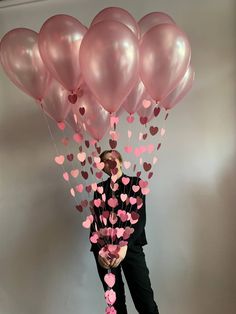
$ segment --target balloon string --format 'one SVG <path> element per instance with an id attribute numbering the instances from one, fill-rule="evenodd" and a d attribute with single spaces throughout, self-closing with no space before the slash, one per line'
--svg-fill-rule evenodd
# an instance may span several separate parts
<path id="1" fill-rule="evenodd" d="M 48 119 L 44 110 L 43 105 L 44 104 L 40 103 L 44 118 L 46 124 L 50 135 L 51 140 L 54 146 L 54 149 L 57 155 L 60 155 L 59 151 L 57 147 L 55 139 L 51 130 L 50 126 L 48 122 Z M 71 189 L 75 190 L 74 189 L 71 183 L 69 178 L 68 177 L 68 181 L 67 181 L 70 187 L 70 189 Z M 77 201 L 76 193 L 74 198 L 73 196 L 74 202 L 75 200 L 75 205 L 79 204 L 78 199 Z M 64 174 L 65 172 L 65 168 L 63 164 L 59 165 L 62 167 L 63 171 Z"/>

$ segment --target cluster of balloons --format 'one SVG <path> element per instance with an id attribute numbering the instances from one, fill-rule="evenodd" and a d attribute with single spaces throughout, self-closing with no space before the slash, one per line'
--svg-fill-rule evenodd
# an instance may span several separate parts
<path id="1" fill-rule="evenodd" d="M 97 14 L 88 28 L 72 16 L 61 14 L 53 16 L 46 20 L 37 34 L 34 30 L 23 28 L 16 28 L 5 34 L 1 40 L 0 47 L 0 55 L 1 63 L 7 75 L 15 85 L 43 105 L 44 111 L 57 122 L 66 121 L 79 133 L 83 126 L 95 140 L 100 140 L 106 132 L 109 125 L 109 117 L 111 113 L 117 113 L 122 107 L 130 114 L 137 113 L 148 121 L 153 117 L 153 106 L 142 106 L 143 102 L 156 102 L 162 108 L 171 109 L 184 97 L 191 87 L 194 77 L 194 71 L 190 63 L 191 55 L 191 49 L 187 37 L 170 16 L 161 12 L 153 12 L 144 16 L 137 22 L 131 14 L 122 8 L 114 7 L 107 7 Z"/>

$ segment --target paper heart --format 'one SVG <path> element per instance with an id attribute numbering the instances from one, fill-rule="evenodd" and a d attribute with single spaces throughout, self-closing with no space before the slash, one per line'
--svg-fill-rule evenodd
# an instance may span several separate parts
<path id="1" fill-rule="evenodd" d="M 96 156 L 94 157 L 94 161 L 97 165 L 98 162 L 99 164 L 101 160 L 100 157 Z"/>
<path id="2" fill-rule="evenodd" d="M 65 181 L 69 181 L 69 176 L 68 172 L 64 172 L 63 175 L 63 179 L 64 177 Z"/>
<path id="3" fill-rule="evenodd" d="M 158 131 L 158 127 L 151 126 L 149 129 L 151 135 L 154 136 Z"/>
<path id="4" fill-rule="evenodd" d="M 151 101 L 146 99 L 145 98 L 142 102 L 143 107 L 146 109 L 150 107 L 151 103 Z"/>
<path id="5" fill-rule="evenodd" d="M 90 165 L 92 164 L 92 157 L 90 156 L 88 156 L 87 159 Z"/>
<path id="6" fill-rule="evenodd" d="M 73 136 L 74 141 L 78 143 L 80 143 L 83 139 L 82 135 L 78 133 L 75 133 Z"/>
<path id="7" fill-rule="evenodd" d="M 153 165 L 156 164 L 156 163 L 158 159 L 155 155 L 153 158 Z"/>
<path id="8" fill-rule="evenodd" d="M 131 197 L 129 199 L 130 204 L 132 205 L 136 204 L 137 200 L 135 199 L 137 198 Z"/>
<path id="9" fill-rule="evenodd" d="M 131 138 L 132 134 L 132 133 L 129 129 L 128 131 L 128 138 Z"/>
<path id="10" fill-rule="evenodd" d="M 137 212 L 133 211 L 132 213 L 131 211 L 131 216 L 130 220 L 131 224 L 136 224 L 138 221 L 140 216 Z"/>
<path id="11" fill-rule="evenodd" d="M 89 228 L 90 228 L 90 227 L 93 222 L 93 218 L 94 220 L 93 215 L 89 215 L 89 217 L 88 215 L 86 219 L 82 224 L 84 228 Z"/>
<path id="12" fill-rule="evenodd" d="M 72 171 L 70 172 L 72 176 L 72 177 L 77 178 L 79 174 L 79 170 L 77 169 L 72 169 L 74 170 L 70 170 Z"/>
<path id="13" fill-rule="evenodd" d="M 131 153 L 132 151 L 132 146 L 125 146 L 125 148 L 124 148 L 126 153 Z"/>
<path id="14" fill-rule="evenodd" d="M 114 286 L 116 279 L 114 274 L 110 272 L 111 273 L 109 273 L 104 276 L 104 280 L 109 287 L 112 288 Z"/>
<path id="15" fill-rule="evenodd" d="M 128 239 L 133 232 L 134 232 L 134 228 L 128 227 L 127 228 L 126 226 L 125 231 L 123 235 L 123 239 L 125 240 Z"/>
<path id="16" fill-rule="evenodd" d="M 114 208 L 118 205 L 118 201 L 117 198 L 113 197 L 111 197 L 110 199 L 109 197 L 108 204 L 109 206 L 113 208 Z"/>
<path id="17" fill-rule="evenodd" d="M 116 299 L 116 292 L 112 289 L 108 290 L 107 290 L 104 295 L 105 295 L 106 303 L 110 305 L 113 305 L 115 303 Z"/>
<path id="18" fill-rule="evenodd" d="M 119 121 L 119 117 L 117 116 L 111 116 L 110 119 L 110 124 L 111 128 L 114 127 L 115 123 L 117 125 Z"/>
<path id="19" fill-rule="evenodd" d="M 101 223 L 103 223 L 106 227 L 107 223 L 107 219 L 104 217 L 102 216 L 104 215 L 101 215 L 99 216 Z"/>
<path id="20" fill-rule="evenodd" d="M 97 189 L 97 183 L 95 182 L 91 184 L 92 190 L 95 192 Z"/>
<path id="21" fill-rule="evenodd" d="M 141 152 L 139 148 L 137 146 L 134 151 L 135 156 L 138 157 L 140 156 Z"/>
<path id="22" fill-rule="evenodd" d="M 115 230 L 116 228 L 116 232 L 117 238 L 121 238 L 123 236 L 125 229 L 123 228 L 116 227 Z"/>
<path id="23" fill-rule="evenodd" d="M 83 189 L 83 184 L 79 184 L 75 186 L 77 187 L 76 188 L 77 192 L 82 193 Z"/>
<path id="24" fill-rule="evenodd" d="M 104 192 L 102 195 L 102 199 L 105 203 L 106 199 L 106 194 Z"/>
<path id="25" fill-rule="evenodd" d="M 160 111 L 160 107 L 155 107 L 153 112 L 155 117 L 157 117 L 159 115 Z"/>
<path id="26" fill-rule="evenodd" d="M 121 193 L 120 198 L 122 201 L 123 202 L 125 202 L 127 198 L 127 194 Z"/>
<path id="27" fill-rule="evenodd" d="M 109 146 L 110 144 L 111 149 L 115 149 L 117 145 L 117 141 L 115 140 L 110 139 L 109 142 Z"/>
<path id="28" fill-rule="evenodd" d="M 105 310 L 105 314 L 117 314 L 117 313 L 116 309 L 112 306 L 107 306 Z"/>
<path id="29" fill-rule="evenodd" d="M 140 187 L 141 186 L 135 185 L 134 186 L 133 184 L 132 189 L 135 193 L 138 191 L 139 191 Z"/>
<path id="30" fill-rule="evenodd" d="M 149 179 L 153 176 L 153 172 L 149 172 L 148 175 L 148 179 Z"/>
<path id="31" fill-rule="evenodd" d="M 90 237 L 90 241 L 93 243 L 97 243 L 97 241 L 99 238 L 98 234 L 96 233 L 95 233 Z"/>
<path id="32" fill-rule="evenodd" d="M 110 133 L 112 140 L 117 141 L 119 136 L 118 137 L 118 133 L 114 131 L 110 131 L 109 133 Z"/>
<path id="33" fill-rule="evenodd" d="M 148 134 L 146 133 L 144 134 L 143 135 L 143 140 L 146 140 Z"/>
<path id="34" fill-rule="evenodd" d="M 80 212 L 83 212 L 83 207 L 80 205 L 76 205 L 76 209 Z"/>
<path id="35" fill-rule="evenodd" d="M 63 155 L 58 155 L 60 156 L 56 156 L 54 159 L 57 164 L 62 165 L 63 164 L 65 159 Z"/>
<path id="36" fill-rule="evenodd" d="M 92 189 L 91 186 L 92 185 L 88 185 L 87 187 L 86 185 L 86 190 L 89 194 L 90 193 Z"/>
<path id="37" fill-rule="evenodd" d="M 77 100 L 77 94 L 70 94 L 69 96 L 68 94 L 68 99 L 71 104 L 75 104 Z"/>
<path id="38" fill-rule="evenodd" d="M 80 114 L 83 116 L 85 113 L 85 108 L 84 107 L 80 107 L 79 110 Z"/>
<path id="39" fill-rule="evenodd" d="M 81 171 L 81 174 L 84 179 L 87 180 L 88 176 L 88 172 L 86 171 Z"/>
<path id="40" fill-rule="evenodd" d="M 104 162 L 100 162 L 96 164 L 97 169 L 102 170 L 103 169 L 105 165 Z"/>
<path id="41" fill-rule="evenodd" d="M 146 124 L 148 120 L 147 117 L 140 117 L 140 122 L 143 126 L 144 125 Z"/>
<path id="42" fill-rule="evenodd" d="M 114 192 L 118 190 L 119 186 L 117 183 L 115 183 L 111 182 L 111 188 Z"/>
<path id="43" fill-rule="evenodd" d="M 143 168 L 146 172 L 150 170 L 152 166 L 151 163 L 145 162 L 143 164 Z"/>
<path id="44" fill-rule="evenodd" d="M 142 165 L 143 161 L 141 157 L 139 160 L 140 165 Z"/>
<path id="45" fill-rule="evenodd" d="M 81 162 L 85 161 L 86 157 L 86 153 L 84 152 L 79 153 L 77 155 L 77 159 Z"/>
<path id="46" fill-rule="evenodd" d="M 161 146 L 161 143 L 159 143 L 157 147 L 157 150 L 159 150 Z"/>
<path id="47" fill-rule="evenodd" d="M 82 207 L 87 207 L 88 205 L 88 200 L 86 199 L 82 200 L 81 203 Z M 90 217 L 90 216 L 89 215 L 89 217 Z"/>
<path id="48" fill-rule="evenodd" d="M 145 180 L 140 179 L 139 184 L 140 188 L 144 188 L 148 186 L 148 181 L 143 181 Z"/>
<path id="49" fill-rule="evenodd" d="M 147 149 L 145 146 L 140 146 L 140 148 L 139 149 L 141 154 L 145 152 Z"/>
<path id="50" fill-rule="evenodd" d="M 147 195 L 150 191 L 150 189 L 148 188 L 142 188 L 141 191 L 143 195 Z"/>
<path id="51" fill-rule="evenodd" d="M 65 123 L 63 122 L 58 122 L 57 125 L 60 130 L 64 130 L 65 128 Z"/>
<path id="52" fill-rule="evenodd" d="M 131 162 L 129 161 L 124 161 L 124 164 L 123 162 L 125 169 L 126 169 L 130 168 L 131 164 Z"/>
<path id="53" fill-rule="evenodd" d="M 103 174 L 102 172 L 97 172 L 96 175 L 97 178 L 100 179 L 102 178 Z"/>
<path id="54" fill-rule="evenodd" d="M 111 213 L 107 210 L 106 210 L 102 212 L 102 216 L 107 219 L 108 219 L 108 218 L 110 214 Z"/>
<path id="55" fill-rule="evenodd" d="M 128 123 L 133 123 L 134 119 L 134 116 L 130 115 L 126 118 L 126 119 Z"/>
<path id="56" fill-rule="evenodd" d="M 68 161 L 72 161 L 74 157 L 75 156 L 71 153 L 67 155 L 67 159 Z"/>
<path id="57" fill-rule="evenodd" d="M 169 114 L 168 112 L 165 117 L 165 120 L 168 118 Z"/>
<path id="58" fill-rule="evenodd" d="M 90 144 L 88 140 L 85 140 L 85 144 L 88 149 L 90 145 Z"/>
<path id="59" fill-rule="evenodd" d="M 163 128 L 161 128 L 161 135 L 162 137 L 165 133 L 165 129 Z"/>
<path id="60" fill-rule="evenodd" d="M 73 188 L 72 189 L 71 187 L 70 192 L 73 197 L 75 197 L 75 192 Z"/>
<path id="61" fill-rule="evenodd" d="M 139 140 L 142 140 L 143 136 L 143 133 L 140 132 L 139 135 Z"/>
<path id="62" fill-rule="evenodd" d="M 100 207 L 101 203 L 101 199 L 94 199 L 94 204 L 96 207 Z"/>
<path id="63" fill-rule="evenodd" d="M 98 193 L 102 194 L 104 189 L 103 188 L 102 186 L 98 186 L 97 189 Z"/>
<path id="64" fill-rule="evenodd" d="M 119 219 L 123 222 L 125 222 L 127 220 L 128 216 L 125 210 L 118 210 L 117 215 L 117 216 L 121 218 Z"/>
<path id="65" fill-rule="evenodd" d="M 137 177 L 140 177 L 141 173 L 141 171 L 138 171 L 136 174 Z"/>
<path id="66" fill-rule="evenodd" d="M 128 177 L 122 177 L 122 182 L 125 186 L 126 185 L 130 182 L 130 178 Z"/>

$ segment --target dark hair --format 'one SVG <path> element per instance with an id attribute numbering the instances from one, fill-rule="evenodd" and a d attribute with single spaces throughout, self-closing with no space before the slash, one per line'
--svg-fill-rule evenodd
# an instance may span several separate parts
<path id="1" fill-rule="evenodd" d="M 105 150 L 99 155 L 101 156 L 99 156 L 102 162 L 104 161 L 105 157 L 106 154 L 110 153 L 122 163 L 123 161 L 121 154 L 116 150 Z"/>

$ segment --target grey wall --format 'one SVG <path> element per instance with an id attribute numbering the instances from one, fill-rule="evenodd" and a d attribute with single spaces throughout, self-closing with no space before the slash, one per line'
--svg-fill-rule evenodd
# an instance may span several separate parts
<path id="1" fill-rule="evenodd" d="M 15 27 L 28 27 L 37 31 L 47 18 L 58 13 L 71 14 L 87 25 L 99 10 L 107 6 L 119 6 L 129 10 L 137 19 L 151 11 L 163 11 L 171 15 L 189 37 L 193 54 L 192 58 L 196 73 L 195 83 L 191 92 L 171 113 L 167 121 L 165 139 L 161 149 L 155 175 L 151 182 L 152 191 L 147 200 L 147 233 L 149 244 L 145 249 L 153 287 L 161 314 L 234 314 L 236 305 L 235 250 L 235 230 L 236 226 L 235 203 L 235 185 L 236 181 L 235 164 L 235 48 L 235 0 L 177 1 L 103 1 L 51 1 L 0 9 L 0 37 Z M 55 153 L 42 115 L 33 100 L 16 88 L 1 69 L 0 74 L 0 203 L 0 314 L 78 314 L 103 313 L 105 305 L 102 295 L 102 290 L 89 249 L 86 230 L 81 227 L 83 216 L 76 211 L 67 186 L 53 160 Z M 129 296 L 129 314 L 136 313 Z"/>

